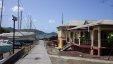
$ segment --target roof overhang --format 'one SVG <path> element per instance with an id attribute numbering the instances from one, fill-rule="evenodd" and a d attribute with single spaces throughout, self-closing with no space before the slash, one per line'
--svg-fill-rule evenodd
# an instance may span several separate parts
<path id="1" fill-rule="evenodd" d="M 67 30 L 71 30 L 82 29 L 87 29 L 92 26 L 99 25 L 100 23 L 101 22 L 97 22 L 93 23 L 84 25 L 82 25 L 72 28 L 71 28 Z"/>

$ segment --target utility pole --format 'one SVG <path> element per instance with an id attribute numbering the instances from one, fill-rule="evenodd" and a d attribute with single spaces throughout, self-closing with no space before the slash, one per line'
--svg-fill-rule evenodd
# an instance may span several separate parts
<path id="1" fill-rule="evenodd" d="M 0 22 L 0 34 L 1 32 L 1 28 L 3 27 L 1 27 L 3 15 L 3 5 L 4 1 L 2 0 L 2 4 L 1 11 Z"/>
<path id="2" fill-rule="evenodd" d="M 16 17 L 13 15 L 12 14 L 13 20 L 12 18 L 13 22 L 13 53 L 14 55 L 14 50 L 15 38 L 15 21 L 17 21 L 17 17 Z"/>
<path id="3" fill-rule="evenodd" d="M 22 10 L 21 12 L 20 16 L 21 14 L 20 23 L 20 28 L 21 30 L 22 22 Z"/>
<path id="4" fill-rule="evenodd" d="M 19 25 L 20 27 L 20 21 L 19 14 L 20 8 L 19 10 L 20 6 L 19 0 L 18 1 L 18 29 L 20 29 Z"/>

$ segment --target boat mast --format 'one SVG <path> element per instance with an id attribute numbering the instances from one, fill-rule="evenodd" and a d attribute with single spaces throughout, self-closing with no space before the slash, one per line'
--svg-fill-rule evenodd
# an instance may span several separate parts
<path id="1" fill-rule="evenodd" d="M 24 12 L 21 11 L 20 17 L 21 15 L 20 20 L 20 30 L 22 27 L 21 28 L 22 24 L 22 13 Z"/>
<path id="2" fill-rule="evenodd" d="M 32 20 L 30 15 L 30 29 L 32 29 Z"/>
<path id="3" fill-rule="evenodd" d="M 62 13 L 62 25 L 63 23 L 63 11 Z"/>
<path id="4" fill-rule="evenodd" d="M 3 16 L 3 0 L 2 0 L 2 4 L 1 11 L 0 22 L 0 29 L 1 29 L 2 20 Z M 2 30 L 0 30 L 0 31 L 1 31 Z"/>
<path id="5" fill-rule="evenodd" d="M 20 9 L 19 11 L 20 5 L 19 0 L 18 1 L 18 29 L 20 29 L 19 25 L 20 27 L 20 19 L 19 21 L 20 17 L 19 19 L 19 13 Z"/>

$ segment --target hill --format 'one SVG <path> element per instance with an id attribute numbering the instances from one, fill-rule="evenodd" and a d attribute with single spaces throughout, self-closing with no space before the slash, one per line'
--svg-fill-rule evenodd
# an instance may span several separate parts
<path id="1" fill-rule="evenodd" d="M 57 33 L 53 32 L 49 33 L 46 33 L 40 30 L 34 29 L 23 29 L 19 30 L 15 29 L 15 31 L 20 31 L 27 32 L 25 31 L 30 32 L 35 32 L 37 36 L 37 38 L 41 39 L 46 38 L 48 38 L 52 36 L 57 36 Z M 9 27 L 6 28 L 5 26 L 5 29 L 11 32 L 13 31 L 13 28 Z"/>
<path id="2" fill-rule="evenodd" d="M 26 31 L 31 32 L 35 32 L 37 36 L 37 38 L 41 39 L 46 38 L 50 38 L 52 36 L 57 36 L 57 33 L 53 32 L 49 33 L 46 33 L 40 30 L 34 29 L 22 29 L 18 31 Z"/>

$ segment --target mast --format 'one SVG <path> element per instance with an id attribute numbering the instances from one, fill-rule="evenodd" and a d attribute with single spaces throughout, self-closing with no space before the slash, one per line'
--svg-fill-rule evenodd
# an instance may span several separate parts
<path id="1" fill-rule="evenodd" d="M 3 0 L 2 0 L 2 4 L 1 11 L 0 22 L 0 29 L 1 29 L 2 20 L 3 16 Z M 0 30 L 0 31 L 1 31 L 2 30 Z"/>
<path id="2" fill-rule="evenodd" d="M 19 24 L 20 26 L 20 19 L 19 21 L 20 17 L 19 19 L 19 13 L 20 9 L 19 11 L 20 5 L 19 0 L 18 1 L 18 29 L 20 29 Z"/>
<path id="3" fill-rule="evenodd" d="M 32 29 L 32 20 L 30 15 L 30 29 Z"/>
<path id="4" fill-rule="evenodd" d="M 20 28 L 21 30 L 22 22 L 22 10 L 20 16 L 21 16 L 20 19 Z"/>
<path id="5" fill-rule="evenodd" d="M 26 24 L 28 30 L 29 28 L 29 14 L 27 17 L 27 23 Z"/>
<path id="6" fill-rule="evenodd" d="M 62 13 L 62 25 L 63 23 L 63 11 Z"/>

